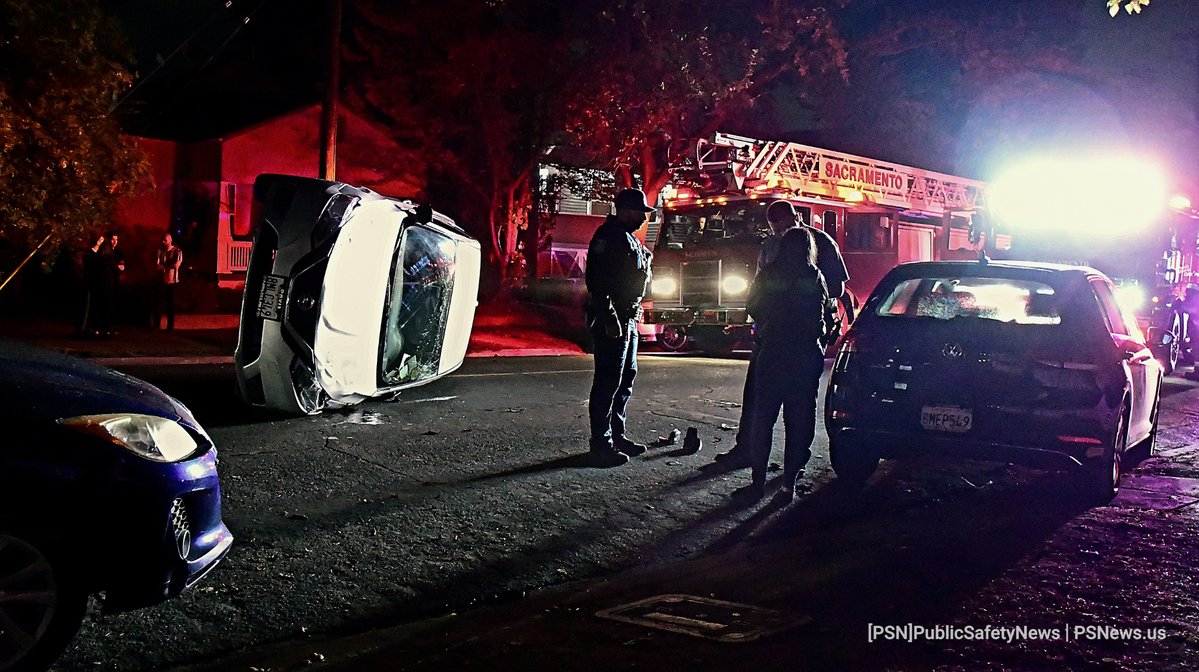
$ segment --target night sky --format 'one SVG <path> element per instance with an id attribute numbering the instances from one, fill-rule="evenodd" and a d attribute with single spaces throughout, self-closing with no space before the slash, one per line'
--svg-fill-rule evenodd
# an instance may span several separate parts
<path id="1" fill-rule="evenodd" d="M 920 2 L 856 0 L 838 13 L 838 25 L 850 43 L 851 87 L 883 86 L 847 114 L 830 115 L 802 109 L 792 81 L 782 80 L 754 113 L 731 123 L 726 130 L 761 137 L 786 138 L 913 165 L 986 179 L 1003 162 L 1033 147 L 1068 151 L 1106 146 L 1147 153 L 1190 182 L 1199 182 L 1199 53 L 1199 1 L 1158 0 L 1138 16 L 1109 17 L 1101 0 L 931 0 Z M 105 3 L 124 27 L 134 50 L 143 82 L 122 110 L 128 130 L 136 134 L 190 140 L 217 136 L 320 98 L 325 9 L 322 0 L 233 0 L 227 8 L 224 0 L 111 0 Z M 952 49 L 933 43 L 876 61 L 863 61 L 854 44 L 895 24 L 935 26 L 941 17 L 980 27 L 976 45 L 959 43 Z M 1022 27 L 1007 42 L 1009 63 L 996 78 L 965 92 L 954 77 L 962 72 L 962 52 L 985 55 L 1003 47 L 986 43 L 991 27 Z M 930 131 L 915 129 L 890 108 L 902 99 L 916 102 Z M 1054 49 L 1062 62 L 1020 58 Z M 940 134 L 936 141 L 923 142 L 922 135 Z"/>

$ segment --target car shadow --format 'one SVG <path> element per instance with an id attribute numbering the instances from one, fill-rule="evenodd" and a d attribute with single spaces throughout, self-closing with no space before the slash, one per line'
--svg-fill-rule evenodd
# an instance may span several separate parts
<path id="1" fill-rule="evenodd" d="M 229 427 L 267 423 L 295 417 L 287 414 L 251 406 L 240 400 L 235 376 L 231 365 L 173 365 L 148 367 L 132 365 L 116 367 L 121 371 L 145 380 L 177 399 L 191 410 L 196 419 L 204 428 Z"/>

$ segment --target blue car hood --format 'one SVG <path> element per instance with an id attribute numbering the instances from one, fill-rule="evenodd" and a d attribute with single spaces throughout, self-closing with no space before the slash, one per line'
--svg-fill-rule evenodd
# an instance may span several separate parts
<path id="1" fill-rule="evenodd" d="M 53 422 L 60 418 L 107 413 L 139 413 L 171 418 L 198 430 L 198 425 L 187 409 L 156 387 L 140 379 L 76 358 L 0 339 L 0 413 L 13 416 L 25 422 Z"/>

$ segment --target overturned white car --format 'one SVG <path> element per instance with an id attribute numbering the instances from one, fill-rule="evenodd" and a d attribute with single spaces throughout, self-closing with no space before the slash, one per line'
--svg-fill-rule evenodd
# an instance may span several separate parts
<path id="1" fill-rule="evenodd" d="M 456 370 L 464 360 L 477 301 L 481 256 L 480 244 L 448 218 L 412 201 L 395 199 L 342 183 L 283 175 L 261 175 L 254 186 L 255 237 L 243 297 L 235 365 L 240 395 L 250 404 L 297 414 L 317 414 L 330 404 L 345 405 L 428 382 Z"/>

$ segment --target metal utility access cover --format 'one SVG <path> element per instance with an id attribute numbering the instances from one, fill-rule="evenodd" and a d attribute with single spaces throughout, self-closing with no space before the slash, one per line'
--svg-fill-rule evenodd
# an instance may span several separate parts
<path id="1" fill-rule="evenodd" d="M 598 617 L 730 643 L 751 641 L 788 628 L 808 623 L 812 618 L 805 615 L 790 615 L 774 610 L 690 595 L 667 594 L 596 612 Z"/>

